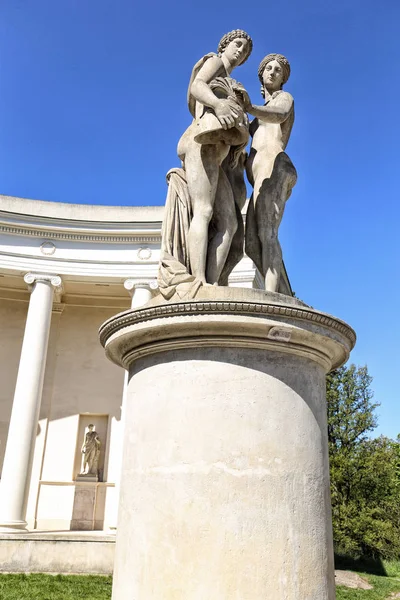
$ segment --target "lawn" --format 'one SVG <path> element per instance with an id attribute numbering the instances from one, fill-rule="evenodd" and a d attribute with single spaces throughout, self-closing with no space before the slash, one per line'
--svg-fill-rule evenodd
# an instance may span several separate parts
<path id="1" fill-rule="evenodd" d="M 10 574 L 0 576 L 0 600 L 7 600 L 111 600 L 112 577 L 94 576 L 74 576 L 33 574 L 29 575 L 21 574 Z M 371 590 L 361 590 L 345 588 L 341 586 L 337 587 L 337 600 L 387 600 L 395 593 L 400 593 L 400 582 L 398 565 L 386 564 L 385 568 L 387 575 L 383 576 L 374 575 L 358 572 L 361 576 L 367 579 L 375 588 Z"/>
<path id="2" fill-rule="evenodd" d="M 368 580 L 370 584 L 374 586 L 374 589 L 370 590 L 350 589 L 345 587 L 339 586 L 336 589 L 336 596 L 337 600 L 386 600 L 391 598 L 396 592 L 400 593 L 400 580 L 392 578 L 386 576 L 366 575 L 363 573 L 358 573 L 363 577 Z"/>
<path id="3" fill-rule="evenodd" d="M 0 600 L 76 600 L 80 599 L 91 600 L 110 600 L 111 594 L 112 581 L 111 577 L 97 576 L 50 575 L 38 574 L 4 574 L 0 576 Z"/>
<path id="4" fill-rule="evenodd" d="M 350 564 L 341 566 L 338 568 L 347 568 L 358 573 L 362 577 L 368 580 L 373 587 L 373 590 L 363 590 L 351 589 L 344 587 L 338 585 L 336 595 L 337 600 L 385 600 L 393 598 L 393 594 L 400 593 L 400 561 L 380 561 L 365 563 L 355 561 L 353 568 Z"/>

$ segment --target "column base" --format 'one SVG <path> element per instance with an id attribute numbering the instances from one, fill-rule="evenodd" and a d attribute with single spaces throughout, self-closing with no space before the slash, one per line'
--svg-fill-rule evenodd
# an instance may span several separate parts
<path id="1" fill-rule="evenodd" d="M 0 521 L 0 532 L 5 533 L 16 533 L 21 532 L 21 533 L 25 532 L 26 533 L 28 531 L 27 526 L 27 522 L 25 521 Z"/>
<path id="2" fill-rule="evenodd" d="M 79 482 L 88 482 L 97 483 L 98 481 L 98 476 L 93 474 L 79 474 L 78 476 L 77 474 L 76 481 Z"/>

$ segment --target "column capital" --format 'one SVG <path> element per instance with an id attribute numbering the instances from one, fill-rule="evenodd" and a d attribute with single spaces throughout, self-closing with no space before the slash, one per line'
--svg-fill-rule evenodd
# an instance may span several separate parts
<path id="1" fill-rule="evenodd" d="M 40 282 L 44 282 L 49 284 L 53 287 L 55 294 L 55 298 L 58 303 L 61 298 L 63 291 L 63 284 L 62 280 L 60 276 L 55 274 L 49 274 L 43 273 L 29 272 L 24 275 L 24 281 L 28 286 L 29 291 L 32 291 L 35 283 Z"/>
<path id="2" fill-rule="evenodd" d="M 24 275 L 24 279 L 25 283 L 29 286 L 31 286 L 38 281 L 41 281 L 49 283 L 55 288 L 59 288 L 62 287 L 62 280 L 60 276 L 53 274 L 47 274 L 30 272 Z"/>
<path id="3" fill-rule="evenodd" d="M 136 290 L 137 289 L 143 289 L 148 290 L 153 295 L 158 288 L 158 282 L 154 279 L 148 280 L 150 279 L 139 279 L 129 278 L 124 281 L 124 288 L 129 292 L 132 297 Z"/>

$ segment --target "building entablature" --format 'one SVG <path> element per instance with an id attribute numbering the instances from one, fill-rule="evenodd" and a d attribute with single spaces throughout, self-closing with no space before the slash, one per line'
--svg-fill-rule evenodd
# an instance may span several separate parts
<path id="1" fill-rule="evenodd" d="M 76 304 L 105 304 L 123 308 L 129 307 L 129 298 L 123 284 L 127 278 L 152 280 L 156 279 L 161 239 L 161 225 L 164 207 L 131 207 L 79 205 L 14 198 L 0 195 L 0 296 L 29 300 L 21 278 L 29 271 L 58 274 L 64 278 L 64 300 Z"/>

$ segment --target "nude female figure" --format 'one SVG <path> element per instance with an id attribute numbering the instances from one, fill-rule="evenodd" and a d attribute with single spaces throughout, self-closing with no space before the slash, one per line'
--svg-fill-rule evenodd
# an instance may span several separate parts
<path id="1" fill-rule="evenodd" d="M 255 117 L 250 126 L 250 132 L 253 138 L 246 169 L 248 178 L 254 189 L 247 212 L 245 245 L 246 253 L 253 260 L 265 279 L 265 290 L 270 291 L 278 291 L 282 264 L 282 253 L 278 237 L 278 231 L 286 203 L 297 180 L 296 170 L 285 151 L 294 121 L 294 100 L 290 94 L 282 90 L 290 75 L 290 65 L 286 58 L 279 54 L 269 54 L 260 63 L 258 73 L 261 85 L 261 92 L 265 100 L 265 106 L 254 106 L 247 97 L 246 110 Z"/>
<path id="2" fill-rule="evenodd" d="M 228 131 L 248 126 L 247 116 L 233 100 L 218 97 L 210 84 L 218 78 L 228 78 L 235 67 L 243 64 L 252 51 L 252 42 L 250 36 L 242 30 L 235 30 L 225 35 L 219 43 L 218 54 L 207 54 L 195 67 L 189 87 L 189 106 L 194 119 L 178 143 L 178 155 L 186 172 L 187 184 L 193 212 L 188 234 L 188 249 L 191 274 L 200 282 L 217 285 L 224 267 L 238 224 L 234 195 L 231 184 L 222 166 L 232 147 Z M 199 143 L 195 139 L 203 120 L 210 108 L 219 121 L 220 129 L 212 143 Z M 212 219 L 212 228 L 209 227 Z"/>

